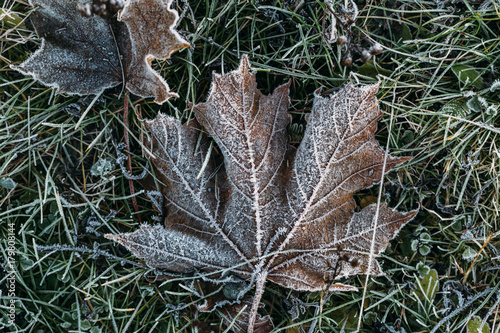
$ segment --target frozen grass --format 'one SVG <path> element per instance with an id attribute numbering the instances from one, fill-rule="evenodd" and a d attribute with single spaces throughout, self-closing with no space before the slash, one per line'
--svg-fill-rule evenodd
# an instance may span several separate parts
<path id="1" fill-rule="evenodd" d="M 159 107 L 150 100 L 131 100 L 143 118 L 153 118 L 159 111 L 187 119 L 190 115 L 188 104 L 205 100 L 213 72 L 226 72 L 235 68 L 241 54 L 248 54 L 254 69 L 258 71 L 258 85 L 266 94 L 282 83 L 291 80 L 292 142 L 300 141 L 314 89 L 333 90 L 349 81 L 365 83 L 381 82 L 380 102 L 386 114 L 379 124 L 378 139 L 396 155 L 414 157 L 412 161 L 387 175 L 384 185 L 384 198 L 400 210 L 422 207 L 418 217 L 405 227 L 382 257 L 387 276 L 369 279 L 361 328 L 362 332 L 466 332 L 468 322 L 471 332 L 499 332 L 499 280 L 500 140 L 500 3 L 496 1 L 372 1 L 360 4 L 360 13 L 353 31 L 354 41 L 378 41 L 386 50 L 366 65 L 355 54 L 352 68 L 341 66 L 341 47 L 327 42 L 331 18 L 323 1 L 188 1 L 176 1 L 182 17 L 179 29 L 194 47 L 174 54 L 171 61 L 154 63 L 180 97 Z M 0 232 L 1 236 L 0 327 L 7 323 L 5 264 L 9 223 L 15 223 L 17 317 L 18 330 L 28 332 L 194 332 L 195 328 L 219 330 L 219 316 L 195 312 L 194 304 L 201 300 L 191 289 L 205 290 L 203 284 L 192 285 L 190 279 L 161 280 L 126 251 L 103 238 L 103 234 L 132 230 L 140 224 L 132 206 L 128 184 L 118 163 L 123 135 L 123 96 L 119 97 L 120 89 L 106 91 L 75 130 L 76 123 L 94 97 L 83 99 L 60 95 L 10 70 L 8 65 L 21 63 L 41 43 L 25 18 L 29 11 L 26 0 L 5 0 L 0 13 Z M 357 328 L 362 292 L 331 295 L 300 293 L 268 284 L 264 300 L 278 332 L 352 332 Z M 129 119 L 135 175 L 142 173 L 146 165 L 138 141 L 144 130 L 132 111 Z M 143 220 L 152 222 L 158 213 L 136 180 L 136 195 Z M 361 206 L 378 193 L 375 187 L 356 196 Z M 351 282 L 363 288 L 364 277 L 356 277 Z M 316 306 L 322 297 L 327 300 L 321 310 Z M 474 330 L 473 323 L 484 328 Z"/>

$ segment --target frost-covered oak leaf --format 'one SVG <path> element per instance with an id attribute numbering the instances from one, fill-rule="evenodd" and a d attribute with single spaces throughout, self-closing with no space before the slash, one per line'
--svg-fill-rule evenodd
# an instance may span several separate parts
<path id="1" fill-rule="evenodd" d="M 155 102 L 162 103 L 171 97 L 177 97 L 177 94 L 171 92 L 165 80 L 151 68 L 152 59 L 167 59 L 173 52 L 190 45 L 174 30 L 178 16 L 177 12 L 170 8 L 172 0 L 127 0 L 122 10 L 106 19 L 96 15 L 86 17 L 79 12 L 79 8 L 90 1 L 80 0 L 30 0 L 30 4 L 36 8 L 30 17 L 32 23 L 42 41 L 41 47 L 21 65 L 11 67 L 27 75 L 31 75 L 44 84 L 56 88 L 60 92 L 79 95 L 96 94 L 104 89 L 116 86 L 123 82 L 130 92 L 141 97 L 155 97 Z"/>
<path id="2" fill-rule="evenodd" d="M 183 125 L 179 121 L 160 114 L 157 118 L 145 123 L 151 135 L 150 143 L 154 157 L 150 159 L 156 168 L 159 179 L 164 183 L 163 194 L 169 206 L 165 225 L 142 225 L 140 229 L 132 233 L 106 236 L 125 246 L 150 266 L 178 273 L 202 272 L 224 277 L 231 274 L 254 285 L 256 290 L 249 312 L 243 315 L 249 322 L 242 327 L 252 333 L 256 323 L 263 320 L 256 314 L 266 280 L 295 290 L 316 291 L 328 289 L 332 291 L 357 290 L 352 286 L 340 283 L 338 279 L 359 274 L 381 275 L 382 271 L 375 257 L 384 250 L 395 235 L 417 212 L 398 212 L 383 204 L 373 204 L 355 212 L 354 193 L 380 182 L 385 158 L 387 171 L 409 159 L 404 157 L 392 157 L 384 152 L 374 137 L 377 124 L 382 115 L 375 96 L 377 85 L 359 88 L 349 85 L 335 95 L 326 98 L 316 95 L 303 140 L 297 150 L 290 148 L 286 129 L 290 119 L 287 109 L 289 84 L 281 85 L 269 96 L 263 95 L 256 87 L 255 74 L 249 73 L 249 62 L 244 56 L 238 69 L 224 76 L 214 75 L 213 84 L 207 102 L 193 107 L 197 120 L 215 141 L 224 158 L 224 166 L 219 171 L 213 159 L 206 161 L 210 143 L 195 125 Z M 204 172 L 198 177 L 203 166 Z"/>

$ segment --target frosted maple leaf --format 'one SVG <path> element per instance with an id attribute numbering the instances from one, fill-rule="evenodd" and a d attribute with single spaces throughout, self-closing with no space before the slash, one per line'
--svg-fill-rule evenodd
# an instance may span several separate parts
<path id="1" fill-rule="evenodd" d="M 31 21 L 42 41 L 40 48 L 28 59 L 20 65 L 11 67 L 27 75 L 31 75 L 44 84 L 56 88 L 60 92 L 79 95 L 98 94 L 104 89 L 116 86 L 123 83 L 130 92 L 141 97 L 155 97 L 155 102 L 162 103 L 171 97 L 177 97 L 177 94 L 171 92 L 165 80 L 150 67 L 153 59 L 167 59 L 173 52 L 190 45 L 174 30 L 178 17 L 178 13 L 170 8 L 172 0 L 127 0 L 123 8 L 116 15 L 105 18 L 96 15 L 84 16 L 78 10 L 83 6 L 88 5 L 90 1 L 80 0 L 30 0 L 30 4 L 37 9 L 30 16 Z"/>
<path id="2" fill-rule="evenodd" d="M 256 287 L 253 299 L 239 297 L 243 303 L 250 303 L 249 310 L 241 315 L 236 324 L 249 332 L 267 332 L 271 328 L 257 313 L 266 280 L 295 290 L 314 291 L 324 290 L 337 291 L 357 290 L 355 287 L 338 282 L 342 278 L 359 274 L 381 275 L 382 271 L 374 256 L 383 251 L 401 227 L 415 216 L 417 212 L 397 212 L 384 204 L 368 206 L 355 213 L 354 193 L 381 181 L 384 162 L 386 171 L 410 159 L 405 157 L 392 157 L 385 153 L 374 137 L 377 121 L 382 115 L 374 95 L 378 89 L 376 85 L 359 88 L 349 85 L 333 96 L 326 98 L 316 95 L 303 140 L 296 151 L 289 146 L 286 128 L 291 118 L 287 112 L 289 83 L 281 86 L 267 97 L 256 88 L 255 74 L 249 73 L 249 61 L 243 56 L 239 69 L 223 76 L 215 75 L 208 101 L 193 108 L 197 121 L 215 141 L 224 158 L 224 166 L 218 170 L 215 160 L 207 158 L 210 142 L 197 124 L 183 124 L 177 120 L 160 114 L 156 119 L 144 122 L 152 138 L 145 144 L 150 145 L 154 156 L 150 158 L 156 169 L 158 178 L 163 184 L 162 193 L 169 206 L 165 225 L 142 225 L 136 232 L 105 236 L 124 245 L 149 266 L 168 270 L 175 273 L 202 273 L 206 276 L 222 278 L 233 275 Z"/>

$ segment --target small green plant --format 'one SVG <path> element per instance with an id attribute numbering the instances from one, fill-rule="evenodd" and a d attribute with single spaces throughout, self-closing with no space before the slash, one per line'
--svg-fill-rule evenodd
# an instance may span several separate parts
<path id="1" fill-rule="evenodd" d="M 432 240 L 431 236 L 426 228 L 421 225 L 417 227 L 413 233 L 414 238 L 411 242 L 411 250 L 414 251 L 418 251 L 419 255 L 425 256 L 429 254 L 432 248 L 432 245 L 430 244 Z"/>

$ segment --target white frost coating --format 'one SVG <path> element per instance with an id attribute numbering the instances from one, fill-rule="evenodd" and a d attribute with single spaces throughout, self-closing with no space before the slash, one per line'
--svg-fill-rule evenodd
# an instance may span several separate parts
<path id="1" fill-rule="evenodd" d="M 159 180 L 165 183 L 162 193 L 170 204 L 166 224 L 169 243 L 157 243 L 156 235 L 139 232 L 112 237 L 146 259 L 149 265 L 184 272 L 180 265 L 208 272 L 227 270 L 257 286 L 249 317 L 248 333 L 252 331 L 266 279 L 297 290 L 324 290 L 328 285 L 331 290 L 355 290 L 352 286 L 333 282 L 343 277 L 367 273 L 378 276 L 383 273 L 374 257 L 369 263 L 371 240 L 375 233 L 374 254 L 382 252 L 402 226 L 415 216 L 417 212 L 400 213 L 381 204 L 376 234 L 373 225 L 376 205 L 368 206 L 356 214 L 353 193 L 380 181 L 385 153 L 374 138 L 377 120 L 382 116 L 374 95 L 378 87 L 370 86 L 359 89 L 350 85 L 330 98 L 316 97 L 303 140 L 295 154 L 287 155 L 288 85 L 281 86 L 270 96 L 263 96 L 256 88 L 255 75 L 250 73 L 248 60 L 244 57 L 239 68 L 223 77 L 216 74 L 208 101 L 193 108 L 196 118 L 208 134 L 213 137 L 224 157 L 224 169 L 217 174 L 217 183 L 212 176 L 217 172 L 212 158 L 200 178 L 196 178 L 204 162 L 209 141 L 196 130 L 162 115 L 146 124 L 152 134 L 152 149 L 157 158 L 151 160 L 159 172 Z M 388 157 L 386 171 L 408 159 Z M 159 245 L 168 250 L 163 254 L 153 250 Z M 180 243 L 189 242 L 192 248 L 188 250 Z M 207 259 L 206 252 L 219 260 Z M 135 250 L 130 247 L 133 240 Z M 178 259 L 175 254 L 185 256 Z"/>
<path id="2" fill-rule="evenodd" d="M 152 226 L 142 225 L 141 228 L 133 233 L 126 235 L 126 239 L 121 235 L 106 235 L 106 238 L 114 240 L 118 242 L 123 242 L 137 257 L 145 259 L 147 264 L 151 267 L 163 268 L 178 272 L 187 272 L 194 271 L 198 269 L 206 269 L 222 271 L 229 267 L 238 265 L 238 258 L 233 255 L 231 250 L 221 242 L 217 242 L 217 238 L 203 238 L 190 235 L 182 231 L 177 230 L 167 229 L 160 225 Z"/>
<path id="3" fill-rule="evenodd" d="M 215 187 L 212 177 L 214 170 L 213 164 L 208 162 L 205 166 L 205 172 L 198 178 L 199 171 L 203 166 L 209 145 L 204 141 L 198 144 L 200 132 L 195 128 L 181 124 L 178 120 L 159 114 L 155 120 L 145 122 L 146 127 L 151 131 L 153 147 L 152 151 L 155 155 L 153 162 L 163 176 L 167 186 L 164 192 L 164 196 L 171 206 L 170 215 L 185 215 L 184 225 L 194 231 L 199 230 L 206 234 L 218 235 L 222 237 L 222 242 L 233 250 L 240 260 L 248 261 L 236 244 L 227 236 L 225 231 L 217 224 L 217 214 L 219 203 L 215 196 L 215 191 L 211 190 Z"/>
<path id="4" fill-rule="evenodd" d="M 160 104 L 177 94 L 171 93 L 165 80 L 150 67 L 152 59 L 166 59 L 175 51 L 190 45 L 174 30 L 178 17 L 177 11 L 170 9 L 171 1 L 155 0 L 129 0 L 120 16 L 126 24 L 121 23 L 111 18 L 107 20 L 95 15 L 83 17 L 77 7 L 88 2 L 81 0 L 30 0 L 31 5 L 38 8 L 31 14 L 30 18 L 37 31 L 38 36 L 42 38 L 42 45 L 29 59 L 20 65 L 11 67 L 26 75 L 31 75 L 45 85 L 56 88 L 60 92 L 79 95 L 96 94 L 105 89 L 116 86 L 125 81 L 127 87 L 133 94 L 143 97 L 155 97 L 155 102 Z"/>
<path id="5" fill-rule="evenodd" d="M 376 103 L 376 99 L 373 95 L 379 86 L 370 86 L 358 90 L 349 84 L 345 89 L 330 98 L 323 98 L 316 94 L 312 112 L 309 118 L 309 123 L 303 140 L 298 150 L 292 174 L 292 179 L 287 190 L 289 198 L 292 198 L 292 206 L 301 208 L 302 212 L 285 240 L 277 252 L 284 250 L 287 245 L 300 230 L 299 226 L 308 220 L 327 217 L 324 213 L 331 211 L 331 207 L 341 207 L 345 204 L 353 206 L 351 194 L 360 189 L 371 186 L 377 182 L 377 172 L 373 172 L 383 161 L 383 152 L 373 137 L 377 121 L 381 114 Z M 297 192 L 301 192 L 300 196 L 293 195 Z M 305 232 L 311 232 L 308 227 Z M 394 165 L 398 161 L 392 160 Z"/>
<path id="6" fill-rule="evenodd" d="M 30 75 L 37 80 L 48 86 L 56 88 L 60 92 L 81 95 L 100 93 L 101 89 L 116 86 L 122 82 L 119 56 L 110 27 L 105 20 L 97 16 L 86 18 L 79 14 L 77 6 L 80 1 L 46 0 L 31 0 L 30 4 L 38 9 L 31 15 L 31 19 L 37 30 L 38 35 L 42 38 L 41 47 L 27 60 L 19 66 L 11 66 L 11 68 L 19 71 L 25 75 Z M 107 60 L 101 60 L 104 54 Z"/>
<path id="7" fill-rule="evenodd" d="M 119 11 L 118 19 L 126 24 L 130 32 L 131 51 L 131 59 L 127 67 L 127 87 L 132 93 L 144 97 L 155 97 L 155 102 L 161 104 L 171 97 L 179 97 L 176 93 L 170 92 L 168 84 L 158 73 L 151 68 L 151 62 L 155 59 L 167 60 L 173 52 L 185 47 L 189 47 L 189 43 L 183 39 L 175 29 L 179 17 L 177 11 L 171 9 L 172 0 L 127 0 L 123 10 Z M 147 19 L 142 21 L 143 17 Z"/>
<path id="8" fill-rule="evenodd" d="M 277 177 L 287 149 L 287 140 L 286 127 L 289 121 L 287 110 L 288 104 L 288 84 L 278 87 L 271 96 L 264 96 L 256 89 L 255 74 L 250 74 L 248 59 L 244 56 L 238 69 L 224 76 L 214 75 L 214 81 L 208 101 L 194 108 L 197 118 L 215 140 L 224 154 L 226 170 L 233 191 L 229 201 L 226 216 L 230 220 L 232 237 L 238 239 L 251 237 L 255 240 L 251 243 L 247 243 L 241 248 L 247 256 L 260 256 L 286 213 L 285 209 L 280 211 L 280 204 L 270 205 L 271 201 L 276 202 L 280 197 L 281 186 Z"/>

